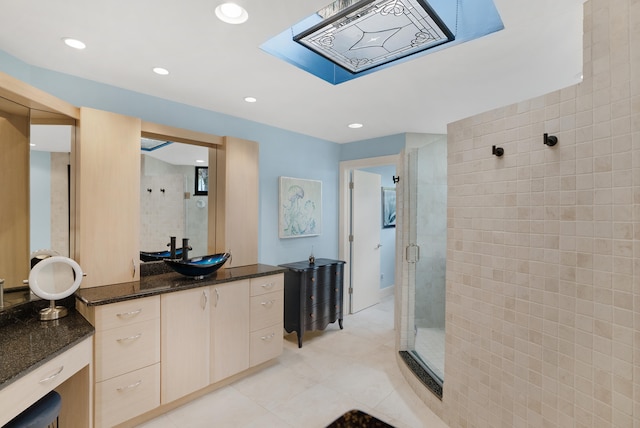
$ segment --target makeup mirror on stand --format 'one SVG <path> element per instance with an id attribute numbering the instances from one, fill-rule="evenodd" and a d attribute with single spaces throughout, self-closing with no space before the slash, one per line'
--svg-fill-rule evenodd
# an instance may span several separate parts
<path id="1" fill-rule="evenodd" d="M 63 299 L 74 293 L 79 287 L 82 281 L 83 273 L 81 268 L 78 263 L 67 257 L 54 255 L 43 259 L 35 264 L 30 271 L 28 282 L 31 290 L 35 295 L 43 299 L 50 300 L 50 306 L 40 311 L 40 320 L 53 320 L 61 318 L 68 314 L 67 308 L 63 306 L 56 306 L 55 301 Z"/>

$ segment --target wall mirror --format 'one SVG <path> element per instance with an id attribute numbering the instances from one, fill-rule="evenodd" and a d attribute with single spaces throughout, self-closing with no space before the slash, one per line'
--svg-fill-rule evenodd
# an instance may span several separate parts
<path id="1" fill-rule="evenodd" d="M 75 121 L 67 116 L 42 110 L 30 108 L 6 98 L 0 97 L 0 179 L 3 184 L 0 188 L 0 222 L 2 229 L 0 240 L 0 278 L 4 279 L 5 307 L 29 300 L 28 287 L 22 282 L 28 278 L 30 266 L 29 257 L 31 252 L 37 249 L 54 246 L 54 242 L 62 243 L 55 249 L 61 254 L 70 254 L 70 191 L 69 180 L 70 174 L 69 155 Z M 61 181 L 55 184 L 56 189 L 60 186 L 65 197 L 59 201 L 61 209 L 55 208 L 51 196 L 58 191 L 52 191 L 51 165 L 57 165 L 60 160 Z M 58 135 L 55 139 L 64 139 L 64 153 L 53 163 L 45 142 L 52 140 L 45 128 Z M 30 143 L 36 144 L 37 149 L 32 152 Z M 34 161 L 38 166 L 34 171 L 31 167 Z M 32 184 L 38 189 L 32 192 Z"/>
<path id="2" fill-rule="evenodd" d="M 216 149 L 205 146 L 177 142 L 166 139 L 143 137 L 141 141 L 141 164 L 140 195 L 141 201 L 140 248 L 142 252 L 153 253 L 169 250 L 170 236 L 176 236 L 176 247 L 182 248 L 182 238 L 189 238 L 189 258 L 208 254 L 209 220 L 209 212 L 214 212 L 214 208 L 209 205 L 211 200 L 208 195 L 196 194 L 195 168 L 209 166 L 210 152 Z"/>

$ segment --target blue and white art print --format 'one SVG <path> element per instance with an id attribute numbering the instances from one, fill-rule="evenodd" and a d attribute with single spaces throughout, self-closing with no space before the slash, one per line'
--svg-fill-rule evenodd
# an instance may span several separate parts
<path id="1" fill-rule="evenodd" d="M 312 236 L 316 236 L 321 233 L 322 219 L 322 181 L 302 179 L 287 177 L 279 177 L 279 238 L 292 238 Z"/>

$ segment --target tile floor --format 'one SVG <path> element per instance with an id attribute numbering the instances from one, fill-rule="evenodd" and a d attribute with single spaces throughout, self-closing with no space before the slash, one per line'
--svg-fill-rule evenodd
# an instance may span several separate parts
<path id="1" fill-rule="evenodd" d="M 295 334 L 285 336 L 284 351 L 275 364 L 255 374 L 209 394 L 142 425 L 138 428 L 207 428 L 214 427 L 305 428 L 324 427 L 348 410 L 361 409 L 398 428 L 443 428 L 447 427 L 416 395 L 406 382 L 399 370 L 395 358 L 393 320 L 393 298 L 387 298 L 382 303 L 353 315 L 347 315 L 344 320 L 344 330 L 339 330 L 337 323 L 331 325 L 322 333 L 306 333 L 302 348 L 298 349 Z"/>

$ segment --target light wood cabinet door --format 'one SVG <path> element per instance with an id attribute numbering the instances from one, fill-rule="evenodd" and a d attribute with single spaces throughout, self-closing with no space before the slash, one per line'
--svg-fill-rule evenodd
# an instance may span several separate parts
<path id="1" fill-rule="evenodd" d="M 250 285 L 249 280 L 238 281 L 211 286 L 212 309 L 211 328 L 211 384 L 249 368 Z"/>
<path id="2" fill-rule="evenodd" d="M 210 316 L 211 300 L 209 287 L 202 287 L 178 292 L 163 294 L 161 300 L 161 403 L 166 404 L 195 391 L 208 386 L 210 377 Z"/>
<path id="3" fill-rule="evenodd" d="M 139 248 L 140 192 L 139 188 L 140 172 L 140 147 L 141 119 L 83 107 L 80 110 L 80 137 L 73 152 L 76 171 L 75 194 L 76 216 L 75 227 L 76 259 L 88 276 L 83 280 L 82 287 L 89 287 L 134 281 L 139 279 Z"/>

